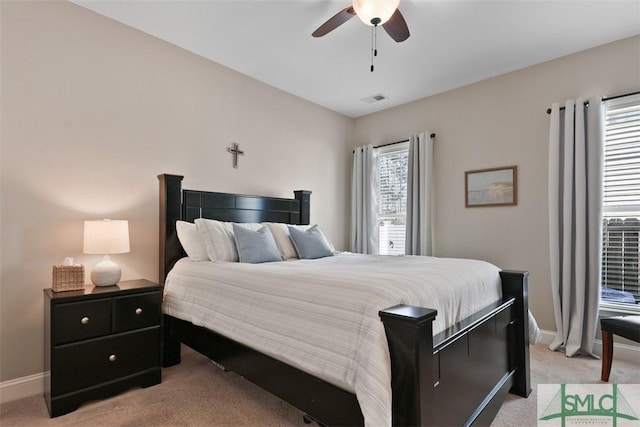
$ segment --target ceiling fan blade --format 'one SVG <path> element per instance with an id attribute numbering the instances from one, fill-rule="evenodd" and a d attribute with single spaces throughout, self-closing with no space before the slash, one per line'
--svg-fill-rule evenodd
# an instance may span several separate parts
<path id="1" fill-rule="evenodd" d="M 401 42 L 407 39 L 410 35 L 406 22 L 398 8 L 396 10 L 389 20 L 382 25 L 391 38 L 397 42 Z"/>
<path id="2" fill-rule="evenodd" d="M 321 37 L 325 35 L 344 23 L 356 15 L 355 11 L 351 5 L 338 13 L 328 20 L 312 33 L 312 37 Z"/>

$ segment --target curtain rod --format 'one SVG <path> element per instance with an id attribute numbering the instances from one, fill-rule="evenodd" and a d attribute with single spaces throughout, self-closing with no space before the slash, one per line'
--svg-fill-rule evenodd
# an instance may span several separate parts
<path id="1" fill-rule="evenodd" d="M 379 148 L 392 145 L 408 142 L 409 140 L 410 139 L 406 139 L 404 140 L 399 141 L 383 144 L 377 145 L 372 148 Z M 431 133 L 430 136 L 432 139 L 436 137 L 436 135 L 435 133 Z M 354 150 L 351 152 L 355 152 L 355 148 Z"/>
<path id="2" fill-rule="evenodd" d="M 620 98 L 627 96 L 630 96 L 640 94 L 640 91 L 635 91 L 637 92 L 632 92 L 624 94 L 607 97 L 602 98 L 602 102 L 603 102 Z M 589 101 L 585 101 L 583 105 L 588 106 L 589 105 Z M 547 109 L 547 114 L 550 114 L 552 110 L 550 108 Z M 563 110 L 566 108 L 563 106 L 558 109 Z"/>
<path id="3" fill-rule="evenodd" d="M 379 148 L 392 145 L 408 142 L 409 140 L 410 139 L 407 139 L 399 141 L 383 144 L 379 144 L 381 145 L 374 146 L 374 148 Z M 432 139 L 436 137 L 436 135 L 435 133 L 431 133 L 430 136 Z"/>

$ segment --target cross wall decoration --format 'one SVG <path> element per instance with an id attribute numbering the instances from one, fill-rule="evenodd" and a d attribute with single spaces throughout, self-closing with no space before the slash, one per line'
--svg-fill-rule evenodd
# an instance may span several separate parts
<path id="1" fill-rule="evenodd" d="M 239 144 L 235 143 L 232 143 L 232 147 L 227 147 L 227 151 L 232 154 L 233 158 L 232 160 L 233 162 L 233 166 L 234 168 L 238 168 L 238 155 L 244 155 L 244 151 L 240 150 L 239 148 Z"/>

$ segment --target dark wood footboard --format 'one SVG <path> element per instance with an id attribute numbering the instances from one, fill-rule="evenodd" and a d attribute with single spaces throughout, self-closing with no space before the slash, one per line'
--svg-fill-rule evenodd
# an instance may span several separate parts
<path id="1" fill-rule="evenodd" d="M 434 426 L 489 425 L 499 409 L 507 391 L 526 397 L 531 393 L 529 372 L 527 272 L 503 271 L 501 275 L 503 292 L 503 300 L 486 307 L 436 336 L 432 336 L 432 323 L 438 312 L 428 308 L 400 305 L 380 311 L 380 316 L 385 326 L 390 353 L 392 370 L 393 425 Z"/>
<path id="2" fill-rule="evenodd" d="M 432 323 L 438 312 L 425 307 L 397 306 L 381 310 L 379 314 L 385 326 L 391 359 L 394 425 L 429 425 L 434 426 L 489 425 L 500 407 L 507 391 L 527 398 L 531 391 L 529 368 L 528 325 L 528 272 L 501 271 L 503 299 L 488 306 L 434 337 Z M 274 394 L 308 414 L 308 419 L 319 421 L 327 425 L 364 425 L 364 419 L 355 395 L 216 333 L 188 322 L 164 315 L 163 367 L 180 363 L 180 347 L 183 343 Z M 182 175 L 160 175 L 160 281 L 164 281 L 169 270 L 184 253 L 177 239 L 175 221 L 203 217 L 239 222 L 255 222 L 268 221 L 309 224 L 309 191 L 296 191 L 294 199 L 288 199 L 181 190 Z"/>

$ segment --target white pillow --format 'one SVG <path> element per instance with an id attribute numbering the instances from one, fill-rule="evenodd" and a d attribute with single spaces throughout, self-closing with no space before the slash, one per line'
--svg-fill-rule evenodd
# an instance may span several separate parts
<path id="1" fill-rule="evenodd" d="M 217 261 L 238 262 L 239 259 L 234 236 L 232 222 L 224 222 L 215 220 L 199 218 L 195 220 L 195 224 L 205 243 L 207 253 L 210 260 Z M 257 223 L 242 223 L 238 225 L 253 231 L 257 231 L 262 226 Z"/>
<path id="2" fill-rule="evenodd" d="M 281 255 L 284 260 L 291 259 L 298 259 L 298 254 L 291 240 L 288 227 L 290 226 L 302 231 L 307 231 L 312 225 L 290 225 L 282 223 L 263 223 L 268 226 L 275 240 Z M 325 234 L 324 237 L 328 245 L 332 252 L 335 252 L 335 248 L 328 239 L 327 239 Z"/>
<path id="3" fill-rule="evenodd" d="M 176 227 L 178 238 L 187 255 L 191 261 L 207 261 L 210 259 L 207 253 L 206 246 L 201 234 L 197 229 L 196 225 L 193 223 L 182 221 L 176 221 Z"/>
<path id="4" fill-rule="evenodd" d="M 264 223 L 267 225 L 271 232 L 281 255 L 284 260 L 299 258 L 289 236 L 289 231 L 286 224 L 282 223 Z"/>

